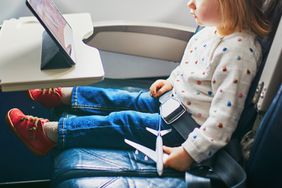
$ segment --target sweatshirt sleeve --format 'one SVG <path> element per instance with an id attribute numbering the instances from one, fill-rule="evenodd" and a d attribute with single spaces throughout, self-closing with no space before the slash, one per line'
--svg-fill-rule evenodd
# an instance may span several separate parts
<path id="1" fill-rule="evenodd" d="M 240 52 L 226 52 L 215 58 L 219 62 L 214 71 L 211 82 L 213 97 L 209 111 L 208 119 L 202 124 L 200 128 L 197 128 L 189 134 L 188 138 L 182 145 L 184 148 L 196 162 L 200 162 L 210 157 L 218 150 L 228 143 L 234 130 L 236 129 L 239 118 L 244 106 L 245 99 L 247 95 L 249 88 L 253 78 L 256 73 L 256 66 L 257 60 L 247 52 L 238 51 Z"/>
<path id="2" fill-rule="evenodd" d="M 171 72 L 170 76 L 167 78 L 168 82 L 169 80 L 172 85 L 173 85 L 175 80 L 177 76 L 180 72 L 180 65 L 179 65 Z"/>

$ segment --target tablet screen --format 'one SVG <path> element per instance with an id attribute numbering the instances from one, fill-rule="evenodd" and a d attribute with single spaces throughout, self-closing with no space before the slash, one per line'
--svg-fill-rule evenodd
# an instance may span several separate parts
<path id="1" fill-rule="evenodd" d="M 75 56 L 73 48 L 74 47 L 73 38 L 72 28 L 70 26 L 59 11 L 52 0 L 27 0 L 27 4 L 31 10 L 39 20 L 45 28 L 53 37 L 71 59 L 75 62 Z"/>

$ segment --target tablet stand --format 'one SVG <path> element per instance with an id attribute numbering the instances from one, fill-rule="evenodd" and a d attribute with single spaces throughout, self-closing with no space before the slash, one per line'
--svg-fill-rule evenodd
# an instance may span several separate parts
<path id="1" fill-rule="evenodd" d="M 62 68 L 67 68 L 72 66 L 73 64 L 65 55 L 60 49 L 55 42 L 49 35 L 45 30 L 42 34 L 42 40 L 41 59 L 41 70 L 55 69 Z"/>

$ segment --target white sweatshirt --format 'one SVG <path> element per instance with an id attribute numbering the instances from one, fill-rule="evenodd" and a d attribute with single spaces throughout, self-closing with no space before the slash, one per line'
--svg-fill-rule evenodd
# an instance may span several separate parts
<path id="1" fill-rule="evenodd" d="M 241 32 L 237 32 L 224 37 L 217 35 L 215 27 L 205 27 L 191 38 L 187 46 L 180 65 L 173 71 L 168 79 L 173 85 L 173 89 L 186 107 L 189 113 L 191 113 L 192 117 L 201 127 L 194 130 L 182 145 L 196 162 L 200 162 L 212 156 L 218 150 L 227 144 L 237 126 L 240 115 L 243 109 L 245 100 L 251 83 L 256 73 L 261 57 L 261 46 L 256 40 L 255 35 L 251 33 Z"/>

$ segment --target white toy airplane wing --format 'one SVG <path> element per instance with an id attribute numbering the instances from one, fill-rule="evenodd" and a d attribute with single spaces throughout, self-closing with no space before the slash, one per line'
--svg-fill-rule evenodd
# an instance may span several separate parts
<path id="1" fill-rule="evenodd" d="M 125 142 L 136 149 L 140 151 L 150 158 L 156 162 L 157 162 L 157 155 L 155 151 L 153 150 L 151 150 L 151 149 L 136 143 L 126 139 L 124 139 Z"/>
<path id="2" fill-rule="evenodd" d="M 156 130 L 146 127 L 146 130 L 157 136 L 159 131 L 157 130 Z M 166 129 L 168 130 L 164 130 L 160 131 L 161 136 L 163 136 L 172 131 L 170 130 L 172 129 Z"/>
<path id="3" fill-rule="evenodd" d="M 157 162 L 157 153 L 153 150 L 151 150 L 151 149 L 136 143 L 126 139 L 124 139 L 125 142 L 136 149 L 143 153 L 154 161 Z M 164 153 L 163 155 L 163 159 L 167 158 L 168 156 L 168 155 Z"/>

